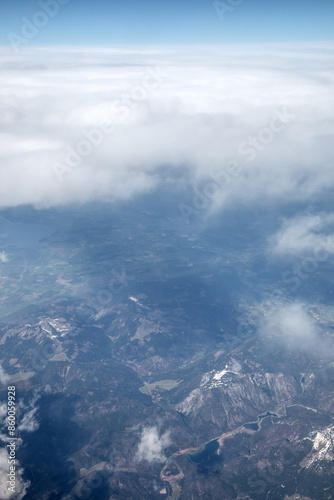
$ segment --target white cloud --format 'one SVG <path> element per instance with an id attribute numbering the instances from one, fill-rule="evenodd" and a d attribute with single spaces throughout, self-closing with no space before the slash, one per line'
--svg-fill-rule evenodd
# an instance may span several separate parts
<path id="1" fill-rule="evenodd" d="M 19 414 L 20 416 L 19 421 L 19 425 L 17 426 L 17 430 L 20 431 L 32 432 L 36 431 L 39 427 L 39 423 L 36 416 L 38 409 L 36 403 L 40 397 L 37 393 L 31 400 L 28 404 L 25 404 L 21 401 L 18 406 Z"/>
<path id="2" fill-rule="evenodd" d="M 0 150 L 0 206 L 13 206 L 24 203 L 49 206 L 75 201 L 124 199 L 152 189 L 164 181 L 181 182 L 185 172 L 194 184 L 203 182 L 210 172 L 224 169 L 228 161 L 236 159 L 244 166 L 213 202 L 213 210 L 229 204 L 266 199 L 307 198 L 311 195 L 319 196 L 334 183 L 334 171 L 332 167 L 332 139 L 334 109 L 332 87 L 334 76 L 329 63 L 334 47 L 332 43 L 265 46 L 229 46 L 206 48 L 125 48 L 109 49 L 87 48 L 27 48 L 23 56 L 11 54 L 0 48 L 1 85 L 0 134 L 3 145 Z M 64 164 L 69 147 L 77 150 L 79 144 L 93 128 L 101 127 L 109 119 L 117 125 L 69 176 L 63 176 L 64 182 L 59 183 L 52 166 L 56 160 Z M 275 135 L 269 145 L 257 152 L 254 161 L 248 162 L 251 154 L 239 153 L 238 148 L 252 136 L 256 137 L 272 120 L 277 109 L 282 110 L 285 106 L 295 117 L 294 121 Z M 150 71 L 158 71 L 155 77 L 150 76 Z M 130 113 L 126 101 L 130 95 Z M 122 98 L 124 103 L 114 103 Z"/>
<path id="3" fill-rule="evenodd" d="M 166 459 L 164 452 L 164 449 L 168 447 L 171 443 L 169 431 L 160 435 L 157 427 L 151 427 L 149 428 L 145 428 L 141 434 L 141 438 L 136 456 L 137 461 L 147 460 L 150 463 L 155 463 L 164 462 Z"/>
<path id="4" fill-rule="evenodd" d="M 9 456 L 8 452 L 6 448 L 2 448 L 0 451 L 0 498 L 3 500 L 11 499 L 12 500 L 19 500 L 23 499 L 26 493 L 28 487 L 30 483 L 26 481 L 24 481 L 22 475 L 23 471 L 17 459 L 15 465 L 16 470 L 15 487 L 15 493 L 8 490 L 8 486 L 7 481 L 8 477 L 7 475 L 10 471 L 8 462 Z"/>
<path id="5" fill-rule="evenodd" d="M 8 262 L 8 258 L 5 251 L 1 251 L 3 252 L 0 252 L 0 261 L 1 263 L 5 263 Z"/>
<path id="6" fill-rule="evenodd" d="M 19 431 L 33 432 L 39 428 L 39 423 L 36 418 L 37 408 L 34 408 L 26 413 L 23 417 L 17 429 Z"/>
<path id="7" fill-rule="evenodd" d="M 0 364 L 0 384 L 2 385 L 6 385 L 10 379 L 10 378 L 6 373 Z"/>
<path id="8" fill-rule="evenodd" d="M 2 403 L 1 405 L 0 403 L 0 419 L 2 419 L 6 417 L 7 415 L 7 405 L 6 403 Z"/>
<path id="9" fill-rule="evenodd" d="M 19 455 L 19 447 L 23 444 L 23 441 L 20 437 L 15 443 L 16 447 L 15 454 L 15 464 L 8 464 L 9 454 L 7 447 L 0 448 L 0 498 L 3 500 L 10 499 L 15 500 L 19 500 L 23 499 L 30 484 L 30 482 L 23 479 L 23 474 L 24 470 L 17 458 Z M 21 399 L 16 407 L 16 420 L 18 424 L 16 428 L 19 431 L 33 432 L 37 430 L 39 426 L 36 416 L 37 410 L 36 403 L 39 398 L 37 393 L 26 405 Z M 8 442 L 7 417 L 7 405 L 4 403 L 0 405 L 0 439 L 7 443 Z M 15 493 L 9 491 L 7 482 L 10 465 L 15 465 Z"/>
<path id="10" fill-rule="evenodd" d="M 268 318 L 264 321 L 260 327 L 260 334 L 265 338 L 275 340 L 279 343 L 285 345 L 286 347 L 301 350 L 308 350 L 313 349 L 320 340 L 315 322 L 311 315 L 307 312 L 302 304 L 298 302 L 279 306 L 273 310 Z"/>
<path id="11" fill-rule="evenodd" d="M 294 254 L 300 254 L 306 252 L 315 251 L 333 253 L 334 249 L 334 234 L 333 230 L 334 220 L 334 214 L 329 214 L 319 213 L 321 214 L 310 216 L 297 216 L 284 221 L 281 228 L 274 236 L 270 238 L 270 244 L 272 252 L 279 255 Z"/>

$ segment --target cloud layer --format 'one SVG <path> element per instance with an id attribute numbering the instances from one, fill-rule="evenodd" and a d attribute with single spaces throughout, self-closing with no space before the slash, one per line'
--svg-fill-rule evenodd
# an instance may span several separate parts
<path id="1" fill-rule="evenodd" d="M 334 111 L 332 88 L 334 76 L 330 63 L 334 47 L 333 43 L 314 44 L 193 48 L 52 48 L 29 48 L 21 56 L 0 49 L 1 84 L 0 129 L 1 150 L 0 183 L 2 207 L 30 203 L 40 206 L 49 206 L 79 201 L 126 199 L 165 183 L 188 181 L 198 186 L 215 173 L 223 174 L 232 160 L 241 166 L 213 200 L 213 210 L 242 200 L 247 203 L 267 197 L 273 199 L 307 198 L 312 195 L 317 196 L 334 184 L 331 137 Z M 287 122 L 277 119 L 278 114 L 286 113 L 294 118 Z"/>

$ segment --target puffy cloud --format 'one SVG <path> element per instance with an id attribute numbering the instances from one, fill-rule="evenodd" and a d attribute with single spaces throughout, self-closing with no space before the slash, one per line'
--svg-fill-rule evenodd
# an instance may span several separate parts
<path id="1" fill-rule="evenodd" d="M 30 483 L 28 481 L 24 481 L 23 476 L 23 471 L 18 461 L 16 459 L 15 468 L 15 493 L 8 490 L 8 486 L 9 486 L 7 482 L 8 478 L 7 474 L 9 474 L 10 470 L 10 465 L 8 462 L 9 459 L 8 448 L 2 448 L 0 451 L 0 498 L 3 500 L 11 499 L 12 500 L 20 500 L 24 498 L 28 487 Z"/>
<path id="2" fill-rule="evenodd" d="M 0 253 L 0 261 L 1 263 L 5 263 L 8 262 L 8 258 L 6 253 L 7 252 L 3 251 L 1 252 Z"/>
<path id="3" fill-rule="evenodd" d="M 8 442 L 7 417 L 7 403 L 0 404 L 0 439 L 5 443 L 1 449 L 0 447 L 0 498 L 4 500 L 8 499 L 19 500 L 25 497 L 28 488 L 30 483 L 24 480 L 23 477 L 24 470 L 17 458 L 19 454 L 18 451 L 23 442 L 21 438 L 15 441 L 15 464 L 8 462 L 9 458 L 9 449 L 7 446 Z M 6 482 L 10 479 L 6 476 L 10 473 L 10 465 L 15 466 L 15 493 L 7 489 L 11 485 Z M 25 418 L 30 412 L 28 411 L 23 417 L 22 421 L 26 422 L 23 429 L 22 424 L 16 428 L 18 429 L 23 430 L 36 430 L 31 427 L 32 420 L 31 417 Z M 18 410 L 27 408 L 21 401 L 17 407 Z M 29 407 L 35 404 L 35 398 L 33 398 L 30 403 Z"/>
<path id="4" fill-rule="evenodd" d="M 136 457 L 137 461 L 147 460 L 150 463 L 155 463 L 164 462 L 166 459 L 164 452 L 164 449 L 168 447 L 171 443 L 169 431 L 160 435 L 157 427 L 148 427 L 143 430 L 137 452 Z"/>
<path id="5" fill-rule="evenodd" d="M 0 118 L 1 155 L 0 180 L 2 206 L 13 206 L 24 203 L 47 206 L 80 201 L 125 199 L 150 190 L 163 183 L 189 182 L 200 185 L 214 172 L 225 178 L 224 186 L 212 202 L 212 210 L 218 210 L 227 204 L 266 199 L 307 198 L 312 195 L 319 196 L 334 183 L 331 137 L 334 111 L 332 90 L 333 72 L 329 63 L 334 47 L 332 43 L 254 46 L 229 46 L 205 48 L 119 48 L 115 49 L 83 48 L 27 48 L 24 55 L 9 54 L 4 48 L 0 49 L 2 99 Z M 232 176 L 226 170 L 231 159 L 241 166 Z M 294 117 L 286 121 L 277 118 L 283 114 Z"/>
<path id="6" fill-rule="evenodd" d="M 270 240 L 271 249 L 273 253 L 278 255 L 295 254 L 301 254 L 307 252 L 313 251 L 333 253 L 334 251 L 334 234 L 333 230 L 334 220 L 334 214 L 327 214 L 321 213 L 317 215 L 303 216 L 297 216 L 284 221 L 281 228 Z"/>
<path id="7" fill-rule="evenodd" d="M 4 500 L 8 499 L 19 500 L 25 497 L 28 487 L 29 489 L 30 482 L 23 479 L 24 470 L 17 459 L 19 447 L 24 443 L 21 438 L 15 441 L 16 450 L 15 453 L 15 464 L 8 463 L 9 457 L 7 423 L 7 405 L 4 403 L 0 405 L 0 440 L 7 444 L 0 448 L 0 498 Z M 40 396 L 36 394 L 27 404 L 20 400 L 16 407 L 17 431 L 33 432 L 38 429 L 39 424 L 36 418 L 37 408 L 36 403 Z M 15 493 L 8 490 L 7 475 L 10 471 L 10 465 L 15 465 Z"/>
<path id="8" fill-rule="evenodd" d="M 301 303 L 296 302 L 291 304 L 286 304 L 278 306 L 272 311 L 268 318 L 264 321 L 260 327 L 260 334 L 265 338 L 270 338 L 275 340 L 289 348 L 304 350 L 314 349 L 318 341 L 320 342 L 317 327 L 313 318 L 305 309 Z"/>

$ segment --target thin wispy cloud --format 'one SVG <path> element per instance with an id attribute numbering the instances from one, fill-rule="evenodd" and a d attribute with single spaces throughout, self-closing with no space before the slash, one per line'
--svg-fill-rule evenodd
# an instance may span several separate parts
<path id="1" fill-rule="evenodd" d="M 1 365 L 0 366 L 0 383 L 1 385 L 5 385 L 9 382 L 10 378 L 5 371 Z"/>
<path id="2" fill-rule="evenodd" d="M 18 406 L 19 416 L 20 416 L 17 429 L 18 431 L 33 432 L 39 428 L 39 424 L 37 412 L 38 412 L 38 407 L 37 403 L 40 397 L 37 392 L 28 403 L 20 402 Z"/>

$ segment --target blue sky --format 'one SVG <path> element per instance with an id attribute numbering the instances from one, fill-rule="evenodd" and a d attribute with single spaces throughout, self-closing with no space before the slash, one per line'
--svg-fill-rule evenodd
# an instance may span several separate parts
<path id="1" fill-rule="evenodd" d="M 236 7 L 228 7 L 223 20 L 220 19 L 211 0 L 69 0 L 67 4 L 59 5 L 59 12 L 54 17 L 50 17 L 46 25 L 38 29 L 38 33 L 28 42 L 33 45 L 105 45 L 130 44 L 206 44 L 326 41 L 333 40 L 334 0 L 281 0 L 277 1 L 245 0 L 227 0 L 224 5 L 240 3 Z M 8 33 L 22 34 L 23 16 L 32 21 L 35 14 L 41 10 L 39 3 L 47 0 L 0 0 L 0 45 L 8 44 Z"/>

